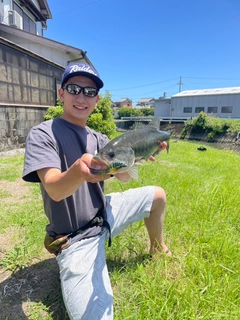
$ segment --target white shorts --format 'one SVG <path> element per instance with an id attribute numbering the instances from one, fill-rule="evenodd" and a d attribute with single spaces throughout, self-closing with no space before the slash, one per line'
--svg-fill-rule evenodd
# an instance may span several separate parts
<path id="1" fill-rule="evenodd" d="M 105 242 L 108 237 L 107 229 L 104 233 L 95 237 L 78 241 L 62 251 L 56 258 L 59 265 L 63 299 L 70 318 L 76 320 L 113 320 L 113 294 L 107 268 L 105 254 Z M 128 190 L 122 193 L 114 193 L 106 196 L 107 204 L 107 215 L 113 238 L 119 234 L 128 226 L 134 222 L 139 221 L 149 216 L 154 196 L 154 187 L 144 187 Z"/>

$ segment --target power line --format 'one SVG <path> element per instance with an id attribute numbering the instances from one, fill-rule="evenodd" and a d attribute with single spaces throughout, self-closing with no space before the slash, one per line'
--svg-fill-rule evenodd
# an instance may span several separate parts
<path id="1" fill-rule="evenodd" d="M 113 91 L 119 91 L 123 90 L 134 89 L 144 87 L 150 86 L 158 84 L 163 83 L 174 80 L 178 79 L 179 78 L 175 78 L 171 79 L 162 81 L 149 84 L 145 85 L 143 85 L 132 87 L 117 89 L 107 89 L 112 92 Z"/>
<path id="2" fill-rule="evenodd" d="M 213 78 L 209 77 L 211 78 L 205 77 L 190 77 L 184 76 L 183 78 L 195 79 L 199 79 L 212 80 L 240 80 L 240 78 Z"/>

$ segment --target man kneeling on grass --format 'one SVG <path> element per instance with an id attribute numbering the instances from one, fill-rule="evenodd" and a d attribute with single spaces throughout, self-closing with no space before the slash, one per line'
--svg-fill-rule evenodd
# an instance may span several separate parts
<path id="1" fill-rule="evenodd" d="M 56 254 L 56 258 L 59 266 L 63 299 L 70 318 L 82 320 L 113 319 L 113 295 L 107 268 L 105 256 L 105 241 L 119 234 L 128 226 L 134 222 L 144 219 L 150 240 L 149 254 L 153 254 L 157 250 L 161 250 L 171 255 L 163 239 L 164 212 L 166 201 L 166 195 L 162 188 L 155 186 L 150 186 L 133 189 L 120 193 L 114 193 L 105 196 L 103 189 L 104 181 L 111 176 L 93 175 L 89 169 L 106 169 L 92 160 L 93 156 L 109 142 L 108 138 L 104 135 L 90 129 L 86 124 L 88 118 L 96 106 L 100 97 L 99 90 L 103 87 L 103 83 L 98 73 L 92 66 L 78 62 L 65 68 L 59 93 L 60 99 L 64 104 L 64 111 L 61 117 L 53 120 L 46 121 L 31 129 L 27 138 L 23 177 L 24 181 L 40 182 L 45 212 L 49 221 L 46 230 L 45 246 L 51 252 Z M 117 174 L 115 178 L 125 182 L 131 178 L 126 172 Z M 166 149 L 167 144 L 164 142 L 159 145 L 160 150 Z"/>

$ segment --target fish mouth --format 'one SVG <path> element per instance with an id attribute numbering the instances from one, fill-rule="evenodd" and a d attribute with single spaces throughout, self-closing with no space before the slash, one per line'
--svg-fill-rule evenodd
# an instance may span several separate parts
<path id="1" fill-rule="evenodd" d="M 92 174 L 104 175 L 107 174 L 114 174 L 118 172 L 120 168 L 121 169 L 125 168 L 128 166 L 124 163 L 120 162 L 110 162 L 106 160 L 107 161 L 102 161 L 102 159 L 101 158 L 101 163 L 103 163 L 107 165 L 107 168 L 103 170 L 99 170 L 91 168 L 90 170 Z M 95 156 L 94 159 L 96 160 Z"/>
<path id="2" fill-rule="evenodd" d="M 111 163 L 108 159 L 100 157 L 100 156 L 97 155 L 93 157 L 93 160 L 97 163 L 104 164 L 108 167 Z"/>

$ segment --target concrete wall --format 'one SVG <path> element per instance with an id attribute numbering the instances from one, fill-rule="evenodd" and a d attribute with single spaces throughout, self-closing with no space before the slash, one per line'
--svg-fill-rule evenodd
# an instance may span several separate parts
<path id="1" fill-rule="evenodd" d="M 25 148 L 25 141 L 28 133 L 31 128 L 36 125 L 44 121 L 44 116 L 46 113 L 47 107 L 35 106 L 21 106 L 1 105 L 0 108 L 0 152 L 5 151 L 21 148 Z"/>

